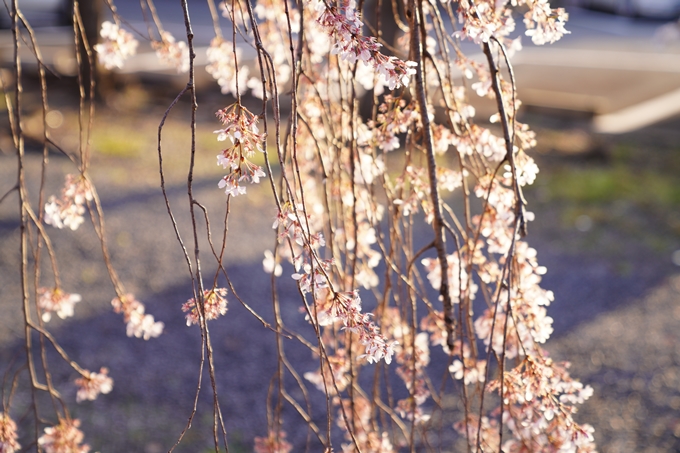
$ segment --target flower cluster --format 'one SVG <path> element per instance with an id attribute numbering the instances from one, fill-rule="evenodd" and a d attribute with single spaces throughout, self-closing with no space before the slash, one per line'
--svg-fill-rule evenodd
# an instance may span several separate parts
<path id="1" fill-rule="evenodd" d="M 396 373 L 401 378 L 409 392 L 409 397 L 402 399 L 397 402 L 396 410 L 402 418 L 412 420 L 417 424 L 426 423 L 430 418 L 430 414 L 423 413 L 423 405 L 432 394 L 427 386 L 427 367 L 430 362 L 429 335 L 425 332 L 415 332 L 402 318 L 398 308 L 390 307 L 383 317 L 383 331 L 395 340 L 395 360 L 398 365 Z"/>
<path id="2" fill-rule="evenodd" d="M 151 44 L 157 55 L 160 60 L 176 70 L 178 74 L 188 72 L 190 64 L 189 55 L 189 50 L 186 43 L 182 41 L 177 42 L 173 36 L 168 31 L 160 31 L 161 41 L 152 40 Z"/>
<path id="3" fill-rule="evenodd" d="M 237 85 L 241 91 L 245 88 L 248 80 L 249 71 L 247 66 L 238 66 L 238 74 L 234 53 L 234 48 L 232 43 L 219 37 L 214 37 L 206 51 L 208 62 L 206 70 L 218 83 L 223 94 L 231 94 L 235 96 L 237 93 Z M 236 47 L 236 60 L 240 60 L 241 50 Z"/>
<path id="4" fill-rule="evenodd" d="M 109 71 L 115 67 L 119 68 L 123 67 L 124 61 L 135 54 L 139 43 L 130 33 L 120 28 L 119 25 L 108 21 L 103 21 L 100 34 L 104 41 L 94 46 L 94 50 L 97 52 L 100 63 Z"/>
<path id="5" fill-rule="evenodd" d="M 535 451 L 551 451 L 594 452 L 593 429 L 590 425 L 579 425 L 574 422 L 572 416 L 576 411 L 575 404 L 581 404 L 593 394 L 592 388 L 572 379 L 566 370 L 569 364 L 559 365 L 546 357 L 545 351 L 539 349 L 536 355 L 526 357 L 520 365 L 504 375 L 503 397 L 506 405 L 503 416 L 506 425 L 513 434 L 513 438 L 504 444 L 503 451 L 522 452 L 522 445 L 531 444 Z M 490 383 L 490 390 L 500 390 L 500 382 L 496 380 Z"/>
<path id="6" fill-rule="evenodd" d="M 22 448 L 21 447 L 17 440 L 18 438 L 16 423 L 4 412 L 0 412 L 0 453 L 14 453 Z"/>
<path id="7" fill-rule="evenodd" d="M 277 240 L 280 242 L 287 238 L 299 246 L 304 246 L 307 242 L 312 249 L 317 249 L 326 245 L 326 243 L 322 233 L 310 233 L 307 225 L 311 222 L 311 215 L 306 215 L 301 203 L 294 207 L 292 203 L 284 203 L 279 211 L 275 220 L 271 228 L 278 230 Z M 300 255 L 293 257 L 293 263 L 298 271 L 302 264 L 302 258 Z"/>
<path id="8" fill-rule="evenodd" d="M 464 256 L 462 261 L 458 253 L 447 255 L 449 292 L 452 302 L 457 303 L 462 300 L 468 299 L 472 301 L 475 297 L 478 287 L 469 276 L 465 269 Z M 427 272 L 427 277 L 430 284 L 434 289 L 439 290 L 441 286 L 441 267 L 439 263 L 439 259 L 423 258 L 421 262 Z M 460 264 L 463 260 L 463 265 Z"/>
<path id="9" fill-rule="evenodd" d="M 475 361 L 474 359 L 464 358 L 465 364 L 460 360 L 454 360 L 448 369 L 453 377 L 458 380 L 463 380 L 465 385 L 473 384 L 479 382 L 484 382 L 485 380 L 486 361 L 484 360 Z"/>
<path id="10" fill-rule="evenodd" d="M 91 450 L 88 444 L 82 444 L 84 437 L 82 432 L 79 428 L 80 424 L 80 420 L 76 419 L 68 419 L 62 418 L 57 426 L 49 427 L 45 427 L 43 435 L 38 438 L 38 444 L 45 453 L 87 453 Z"/>
<path id="11" fill-rule="evenodd" d="M 478 445 L 483 448 L 476 449 L 477 451 L 484 452 L 497 452 L 506 450 L 500 448 L 499 422 L 494 418 L 490 418 L 486 416 L 480 416 L 474 413 L 468 412 L 467 419 L 454 424 L 454 428 L 462 435 L 469 439 L 469 443 L 473 446 Z M 533 452 L 533 449 L 529 448 L 526 452 Z"/>
<path id="12" fill-rule="evenodd" d="M 394 192 L 401 195 L 394 199 L 393 203 L 399 207 L 403 216 L 409 216 L 413 213 L 417 213 L 422 208 L 425 215 L 425 221 L 430 224 L 434 217 L 434 213 L 431 201 L 427 172 L 425 168 L 409 165 L 404 168 L 403 174 L 396 179 L 395 188 Z"/>
<path id="13" fill-rule="evenodd" d="M 244 180 L 253 183 L 259 183 L 259 179 L 266 176 L 261 166 L 255 164 L 249 160 L 253 157 L 256 151 L 263 152 L 263 147 L 265 140 L 265 135 L 260 133 L 257 125 L 258 117 L 239 104 L 234 104 L 224 109 L 219 110 L 216 114 L 225 127 L 216 131 L 218 141 L 224 141 L 228 138 L 232 145 L 223 150 L 217 157 L 217 164 L 231 172 L 220 180 L 218 186 L 224 189 L 227 194 L 234 196 L 246 193 L 246 188 L 240 184 Z"/>
<path id="14" fill-rule="evenodd" d="M 141 338 L 147 340 L 153 337 L 158 337 L 163 331 L 164 325 L 161 321 L 156 322 L 151 314 L 145 314 L 145 308 L 143 304 L 137 300 L 133 294 L 127 294 L 122 297 L 117 297 L 112 300 L 112 305 L 116 313 L 122 313 L 127 326 L 126 332 L 127 336 Z"/>
<path id="15" fill-rule="evenodd" d="M 342 414 L 343 410 L 345 414 L 352 414 L 352 418 L 356 417 L 356 421 L 353 424 L 353 433 L 345 432 L 345 439 L 353 441 L 342 445 L 342 453 L 376 452 L 374 453 L 393 453 L 396 451 L 390 440 L 389 434 L 385 432 L 376 431 L 375 426 L 372 422 L 372 405 L 370 401 L 362 396 L 355 395 L 353 399 L 342 399 L 340 403 L 342 407 L 339 411 L 337 424 L 342 429 L 346 431 L 347 427 Z"/>
<path id="16" fill-rule="evenodd" d="M 287 432 L 279 430 L 281 431 L 270 431 L 267 437 L 255 437 L 254 442 L 254 453 L 290 453 L 293 447 L 290 443 L 286 441 Z"/>
<path id="17" fill-rule="evenodd" d="M 113 389 L 113 380 L 108 375 L 108 368 L 102 367 L 99 373 L 90 372 L 85 376 L 76 379 L 75 383 L 78 388 L 76 398 L 77 403 L 87 400 L 94 401 L 99 394 L 108 394 Z"/>
<path id="18" fill-rule="evenodd" d="M 314 266 L 308 262 L 301 264 L 295 273 L 291 275 L 292 279 L 298 282 L 298 286 L 303 294 L 309 293 L 313 290 L 315 295 L 329 287 L 327 276 L 333 265 L 333 260 L 321 260 Z M 330 322 L 322 314 L 319 318 L 319 325 L 328 325 Z"/>
<path id="19" fill-rule="evenodd" d="M 69 294 L 57 287 L 53 289 L 42 288 L 38 288 L 38 305 L 42 312 L 42 321 L 49 322 L 54 311 L 59 318 L 63 319 L 74 316 L 74 307 L 76 303 L 80 302 L 82 298 L 79 294 Z"/>
<path id="20" fill-rule="evenodd" d="M 357 334 L 361 343 L 365 348 L 365 354 L 361 356 L 366 358 L 369 363 L 375 363 L 383 359 L 387 364 L 391 363 L 394 350 L 398 343 L 395 341 L 389 341 L 381 334 L 378 326 L 369 319 L 373 316 L 369 313 L 362 313 L 361 300 L 357 291 L 352 292 L 335 293 L 331 303 L 327 310 L 323 313 L 323 318 L 327 319 L 331 322 L 341 321 L 345 329 L 352 333 Z M 322 317 L 321 312 L 318 317 Z"/>
<path id="21" fill-rule="evenodd" d="M 54 196 L 51 196 L 45 206 L 45 223 L 60 229 L 65 226 L 75 231 L 84 222 L 85 204 L 93 199 L 93 193 L 89 184 L 84 177 L 78 177 L 68 174 L 66 178 L 65 186 L 62 190 L 62 194 L 61 198 L 57 200 Z"/>
<path id="22" fill-rule="evenodd" d="M 527 28 L 526 35 L 531 37 L 534 44 L 541 45 L 548 43 L 553 43 L 562 38 L 563 35 L 570 33 L 565 27 L 565 24 L 568 19 L 568 15 L 563 8 L 552 9 L 549 4 L 548 0 L 526 0 L 530 7 L 524 17 L 524 22 Z"/>
<path id="23" fill-rule="evenodd" d="M 211 290 L 204 290 L 203 301 L 203 312 L 206 321 L 215 319 L 227 313 L 227 302 L 226 298 L 227 292 L 227 288 L 216 288 Z M 187 326 L 191 326 L 193 324 L 199 324 L 200 320 L 200 315 L 198 306 L 194 298 L 192 298 L 182 305 L 182 311 L 186 313 Z"/>
<path id="24" fill-rule="evenodd" d="M 317 2 L 317 9 L 322 11 L 318 21 L 335 41 L 330 53 L 339 55 L 341 59 L 353 63 L 359 60 L 368 65 L 372 66 L 384 79 L 390 90 L 403 86 L 407 86 L 411 75 L 415 74 L 414 63 L 410 61 L 405 62 L 393 56 L 386 56 L 379 51 L 381 46 L 374 37 L 366 37 L 361 34 L 362 22 L 359 17 L 354 0 L 342 0 L 340 8 L 329 6 L 322 1 Z"/>
<path id="25" fill-rule="evenodd" d="M 497 1 L 483 0 L 472 2 L 468 0 L 459 1 L 458 13 L 460 23 L 464 25 L 460 31 L 455 32 L 454 36 L 459 37 L 467 37 L 477 44 L 485 43 L 489 41 L 492 36 L 499 38 L 506 36 L 514 31 L 515 27 L 515 22 L 512 16 L 511 10 L 505 7 L 506 0 Z"/>
<path id="26" fill-rule="evenodd" d="M 277 277 L 281 276 L 283 271 L 281 264 L 278 263 L 273 253 L 269 250 L 264 250 L 264 256 L 265 256 L 262 263 L 264 271 L 269 274 L 273 274 Z"/>
<path id="27" fill-rule="evenodd" d="M 372 126 L 372 136 L 375 140 L 378 147 L 383 151 L 387 152 L 400 148 L 400 143 L 397 135 L 402 134 L 408 131 L 409 127 L 417 121 L 419 117 L 414 107 L 402 99 L 396 100 L 387 94 L 383 102 L 379 107 L 379 111 L 376 119 L 378 123 Z"/>
<path id="28" fill-rule="evenodd" d="M 351 381 L 349 373 L 351 364 L 346 349 L 340 348 L 332 355 L 328 355 L 324 368 L 323 374 L 320 369 L 312 372 L 307 372 L 303 375 L 308 381 L 315 385 L 318 390 L 323 392 L 327 391 L 332 395 L 336 395 L 336 391 L 341 392 L 345 390 Z M 325 370 L 330 369 L 330 372 Z"/>

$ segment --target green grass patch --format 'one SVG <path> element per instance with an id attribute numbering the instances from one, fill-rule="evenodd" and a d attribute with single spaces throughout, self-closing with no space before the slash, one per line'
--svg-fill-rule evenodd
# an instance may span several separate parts
<path id="1" fill-rule="evenodd" d="M 618 200 L 626 200 L 642 206 L 661 207 L 668 207 L 680 205 L 680 185 L 675 176 L 644 170 L 638 171 L 634 168 L 620 165 L 613 167 L 581 168 L 572 168 L 559 170 L 549 177 L 547 184 L 549 198 L 568 201 L 581 204 L 595 204 L 608 203 Z"/>
<path id="2" fill-rule="evenodd" d="M 141 132 L 130 127 L 110 126 L 109 127 L 96 129 L 93 135 L 93 149 L 99 154 L 112 157 L 136 157 L 149 148 L 148 140 Z"/>

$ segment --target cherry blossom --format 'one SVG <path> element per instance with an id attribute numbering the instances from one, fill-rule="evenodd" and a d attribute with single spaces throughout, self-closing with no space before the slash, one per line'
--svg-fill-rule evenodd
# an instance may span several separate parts
<path id="1" fill-rule="evenodd" d="M 167 31 L 160 31 L 161 41 L 152 40 L 151 44 L 159 59 L 170 67 L 174 68 L 179 73 L 184 73 L 189 71 L 190 62 L 189 59 L 189 50 L 186 43 L 182 41 L 177 42 L 173 36 Z"/>
<path id="2" fill-rule="evenodd" d="M 257 124 L 259 118 L 237 103 L 218 111 L 217 115 L 225 127 L 216 131 L 218 141 L 230 140 L 232 145 L 223 150 L 217 157 L 217 164 L 231 171 L 218 182 L 218 188 L 225 189 L 225 193 L 232 196 L 238 196 L 246 193 L 246 189 L 240 182 L 247 181 L 254 184 L 259 183 L 260 179 L 266 176 L 262 168 L 249 160 L 253 157 L 256 151 L 263 152 L 263 146 L 265 139 L 264 134 L 260 134 Z"/>
<path id="3" fill-rule="evenodd" d="M 59 318 L 63 319 L 74 316 L 74 305 L 82 300 L 80 294 L 70 294 L 65 292 L 56 286 L 54 289 L 38 288 L 38 305 L 42 311 L 42 321 L 49 322 L 54 311 Z"/>
<path id="4" fill-rule="evenodd" d="M 0 412 L 0 453 L 14 453 L 22 448 L 21 447 L 17 440 L 18 438 L 16 423 L 4 412 Z"/>
<path id="5" fill-rule="evenodd" d="M 454 378 L 459 380 L 463 379 L 466 386 L 467 385 L 485 381 L 486 361 L 484 360 L 475 361 L 466 359 L 466 363 L 465 368 L 460 360 L 454 360 L 452 364 L 449 367 L 449 371 L 453 376 Z"/>
<path id="6" fill-rule="evenodd" d="M 347 354 L 347 350 L 343 348 L 339 348 L 333 355 L 328 356 L 323 373 L 319 370 L 305 373 L 303 377 L 316 386 L 318 390 L 324 392 L 328 390 L 332 395 L 336 395 L 336 389 L 340 392 L 344 391 L 351 382 L 349 373 L 351 364 Z M 331 373 L 327 372 L 330 367 Z"/>
<path id="7" fill-rule="evenodd" d="M 94 45 L 94 49 L 97 53 L 100 62 L 106 69 L 110 70 L 115 67 L 119 68 L 123 67 L 124 61 L 135 54 L 139 43 L 130 33 L 120 28 L 118 24 L 113 23 L 109 21 L 103 21 L 101 29 L 100 36 L 105 40 L 101 43 Z"/>
<path id="8" fill-rule="evenodd" d="M 227 288 L 217 288 L 210 290 L 204 290 L 203 305 L 203 311 L 206 321 L 215 319 L 226 314 L 227 310 L 227 302 L 226 298 L 227 292 Z M 194 298 L 192 298 L 182 305 L 182 311 L 186 312 L 187 326 L 191 326 L 193 324 L 199 324 L 200 318 L 198 307 Z"/>
<path id="9" fill-rule="evenodd" d="M 238 65 L 238 75 L 236 69 L 233 43 L 219 37 L 214 37 L 206 51 L 208 62 L 206 70 L 217 82 L 220 87 L 223 94 L 228 94 L 237 95 L 237 85 L 241 90 L 245 89 L 249 74 L 249 70 L 247 66 Z M 237 46 L 236 51 L 236 59 L 240 60 L 242 51 Z"/>
<path id="10" fill-rule="evenodd" d="M 277 262 L 273 253 L 269 250 L 265 250 L 264 254 L 265 258 L 263 260 L 263 268 L 266 273 L 271 274 L 273 273 L 277 277 L 282 275 L 282 266 Z"/>
<path id="11" fill-rule="evenodd" d="M 353 442 L 341 444 L 342 453 L 374 452 L 377 453 L 393 453 L 395 450 L 387 432 L 376 430 L 376 426 L 371 423 L 372 419 L 372 409 L 371 402 L 362 396 L 356 396 L 352 399 L 344 398 L 340 400 L 340 404 L 343 408 L 338 410 L 338 426 L 345 431 L 345 438 Z M 342 416 L 342 410 L 345 413 L 351 413 L 357 418 L 356 423 L 354 423 L 352 436 L 348 431 Z"/>
<path id="12" fill-rule="evenodd" d="M 260 437 L 255 437 L 254 442 L 254 453 L 290 453 L 293 448 L 291 444 L 285 440 L 287 435 L 285 431 L 280 430 L 278 431 L 270 431 L 268 436 L 266 438 Z"/>
<path id="13" fill-rule="evenodd" d="M 62 418 L 57 426 L 45 427 L 43 435 L 38 438 L 38 444 L 45 453 L 87 453 L 91 450 L 88 444 L 82 444 L 84 437 L 83 432 L 78 429 L 80 425 L 80 420 L 76 419 L 70 419 Z"/>
<path id="14" fill-rule="evenodd" d="M 391 91 L 402 86 L 407 86 L 411 75 L 415 74 L 414 63 L 410 61 L 405 62 L 395 57 L 382 54 L 379 50 L 381 46 L 374 37 L 366 37 L 361 34 L 362 22 L 359 18 L 354 0 L 342 0 L 340 9 L 320 1 L 316 3 L 316 9 L 322 11 L 318 21 L 327 32 L 335 41 L 331 50 L 331 54 L 337 54 L 344 60 L 353 63 L 359 60 L 366 64 L 372 65 L 377 73 L 381 75 Z"/>
<path id="15" fill-rule="evenodd" d="M 425 423 L 430 419 L 430 415 L 424 412 L 423 405 L 430 398 L 431 393 L 427 385 L 427 373 L 426 369 L 430 362 L 429 335 L 425 332 L 417 333 L 413 339 L 414 333 L 409 325 L 404 322 L 397 308 L 391 307 L 383 318 L 383 329 L 386 335 L 390 336 L 395 342 L 395 359 L 398 365 L 396 369 L 397 374 L 404 383 L 409 392 L 409 397 L 397 401 L 396 409 L 401 417 L 413 421 L 417 424 Z"/>
<path id="16" fill-rule="evenodd" d="M 527 28 L 526 35 L 531 37 L 534 44 L 541 45 L 548 43 L 553 43 L 562 38 L 563 35 L 571 33 L 565 29 L 565 24 L 568 19 L 568 15 L 563 8 L 551 9 L 548 0 L 535 0 L 526 2 L 530 5 L 530 10 L 524 15 L 524 22 Z"/>
<path id="17" fill-rule="evenodd" d="M 84 222 L 85 204 L 93 199 L 93 194 L 89 184 L 84 177 L 78 177 L 68 174 L 66 177 L 66 182 L 60 199 L 51 196 L 45 206 L 45 223 L 60 229 L 65 226 L 75 231 Z"/>
<path id="18" fill-rule="evenodd" d="M 149 314 L 145 314 L 145 308 L 143 304 L 137 300 L 133 294 L 127 294 L 121 298 L 117 297 L 112 300 L 112 305 L 116 313 L 122 313 L 127 326 L 126 332 L 128 337 L 135 337 L 147 340 L 153 337 L 158 337 L 163 331 L 164 323 L 155 321 L 153 316 Z"/>
<path id="19" fill-rule="evenodd" d="M 469 277 L 464 267 L 460 263 L 460 259 L 459 254 L 455 253 L 447 256 L 448 268 L 449 293 L 453 303 L 458 303 L 463 298 L 474 300 L 478 287 Z M 423 258 L 421 262 L 428 273 L 427 278 L 433 288 L 439 290 L 441 283 L 441 267 L 439 264 L 439 259 Z"/>
<path id="20" fill-rule="evenodd" d="M 361 300 L 357 291 L 348 293 L 336 293 L 334 297 L 331 305 L 326 313 L 327 317 L 333 321 L 341 321 L 345 329 L 353 333 L 358 334 L 360 342 L 365 346 L 365 354 L 361 357 L 365 357 L 369 363 L 374 363 L 384 359 L 387 364 L 391 363 L 394 350 L 398 343 L 394 341 L 389 341 L 381 334 L 378 326 L 370 320 L 371 314 L 366 314 L 362 313 Z"/>
<path id="21" fill-rule="evenodd" d="M 99 394 L 107 394 L 113 389 L 113 380 L 108 375 L 108 368 L 102 367 L 99 373 L 89 372 L 87 376 L 83 376 L 75 380 L 75 382 L 78 389 L 76 397 L 76 401 L 81 402 L 85 400 L 95 400 Z"/>

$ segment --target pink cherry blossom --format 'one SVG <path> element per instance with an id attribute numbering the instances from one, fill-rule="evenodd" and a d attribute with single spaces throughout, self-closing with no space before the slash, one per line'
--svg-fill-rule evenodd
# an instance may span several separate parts
<path id="1" fill-rule="evenodd" d="M 4 412 L 0 412 L 0 453 L 14 453 L 20 450 L 21 447 L 17 440 L 18 438 L 16 423 Z"/>
<path id="2" fill-rule="evenodd" d="M 287 435 L 285 431 L 270 431 L 268 437 L 265 438 L 261 437 L 255 437 L 254 442 L 254 453 L 290 453 L 294 447 L 290 443 L 285 440 Z"/>
<path id="3" fill-rule="evenodd" d="M 78 419 L 70 419 L 62 418 L 57 426 L 45 427 L 43 435 L 38 438 L 38 444 L 45 453 L 87 453 L 91 450 L 88 444 L 82 444 L 84 437 L 83 433 L 79 430 L 80 422 Z"/>
<path id="4" fill-rule="evenodd" d="M 116 313 L 122 313 L 127 326 L 126 332 L 127 336 L 141 338 L 147 340 L 153 337 L 158 337 L 163 331 L 164 323 L 155 321 L 153 316 L 149 314 L 145 314 L 145 308 L 143 304 L 137 300 L 133 294 L 127 294 L 121 298 L 117 297 L 112 300 L 112 305 Z"/>
<path id="5" fill-rule="evenodd" d="M 118 24 L 113 23 L 109 21 L 103 21 L 101 29 L 100 36 L 104 39 L 102 43 L 94 45 L 94 49 L 97 53 L 100 62 L 106 69 L 123 68 L 124 61 L 135 54 L 139 43 L 130 33 L 120 28 Z"/>
<path id="6" fill-rule="evenodd" d="M 66 177 L 66 182 L 60 199 L 51 196 L 45 206 L 45 223 L 60 229 L 65 226 L 75 231 L 84 222 L 85 204 L 93 199 L 93 194 L 89 184 L 84 177 L 78 177 L 68 174 Z"/>
<path id="7" fill-rule="evenodd" d="M 74 316 L 74 307 L 76 303 L 80 302 L 82 298 L 79 294 L 70 294 L 65 292 L 59 288 L 50 289 L 44 288 L 38 288 L 38 305 L 42 311 L 42 320 L 45 322 L 50 322 L 53 311 L 59 318 L 63 319 Z"/>
<path id="8" fill-rule="evenodd" d="M 190 64 L 189 57 L 189 50 L 186 43 L 182 41 L 177 42 L 173 36 L 168 31 L 161 31 L 161 40 L 159 41 L 154 40 L 151 44 L 159 59 L 166 64 L 177 71 L 177 73 L 183 73 L 188 72 Z"/>
<path id="9" fill-rule="evenodd" d="M 83 376 L 75 380 L 75 382 L 78 389 L 76 397 L 76 401 L 79 402 L 86 400 L 95 400 L 99 394 L 107 394 L 112 390 L 113 384 L 113 380 L 108 375 L 108 368 L 102 367 L 99 373 L 89 372 L 88 376 Z"/>
<path id="10" fill-rule="evenodd" d="M 203 305 L 203 311 L 206 321 L 215 319 L 226 314 L 227 310 L 227 302 L 226 298 L 227 292 L 227 288 L 217 288 L 210 290 L 204 290 Z M 194 298 L 190 298 L 182 307 L 182 311 L 186 312 L 187 326 L 191 326 L 193 324 L 199 324 L 200 321 L 198 307 Z"/>

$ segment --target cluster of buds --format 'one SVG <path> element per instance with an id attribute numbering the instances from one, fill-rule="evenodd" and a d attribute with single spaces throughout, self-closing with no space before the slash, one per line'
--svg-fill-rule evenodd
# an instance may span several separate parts
<path id="1" fill-rule="evenodd" d="M 93 199 L 93 194 L 89 184 L 84 177 L 78 177 L 68 174 L 66 178 L 65 186 L 62 190 L 62 195 L 60 199 L 51 196 L 45 206 L 45 223 L 60 229 L 65 226 L 75 231 L 84 222 L 85 204 Z"/>
<path id="2" fill-rule="evenodd" d="M 226 296 L 227 292 L 226 288 L 216 288 L 209 290 L 204 290 L 203 299 L 203 314 L 206 321 L 215 319 L 227 313 L 227 303 Z M 198 306 L 194 298 L 192 298 L 182 305 L 182 311 L 186 312 L 187 327 L 193 324 L 199 324 L 200 320 L 200 315 Z"/>
<path id="3" fill-rule="evenodd" d="M 104 21 L 101 28 L 100 35 L 103 39 L 103 42 L 95 45 L 93 49 L 97 52 L 100 63 L 107 69 L 110 70 L 114 68 L 122 68 L 124 61 L 135 54 L 139 43 L 130 33 L 120 28 L 119 25 L 108 21 Z"/>
<path id="4" fill-rule="evenodd" d="M 249 160 L 253 157 L 256 151 L 263 152 L 263 145 L 265 141 L 265 135 L 260 133 L 257 125 L 258 117 L 239 104 L 234 104 L 224 109 L 219 110 L 216 114 L 225 127 L 216 131 L 218 141 L 224 141 L 228 138 L 232 145 L 224 149 L 217 157 L 217 164 L 231 171 L 219 181 L 218 187 L 225 189 L 226 194 L 234 196 L 246 193 L 246 188 L 240 184 L 244 180 L 253 183 L 259 183 L 259 179 L 266 176 L 262 168 Z"/>
<path id="5" fill-rule="evenodd" d="M 145 314 L 145 308 L 143 304 L 137 300 L 133 294 L 127 294 L 121 298 L 117 297 L 112 300 L 112 305 L 116 313 L 122 313 L 127 326 L 127 336 L 148 339 L 153 337 L 157 337 L 163 332 L 164 324 L 161 322 L 156 322 L 151 314 Z"/>

